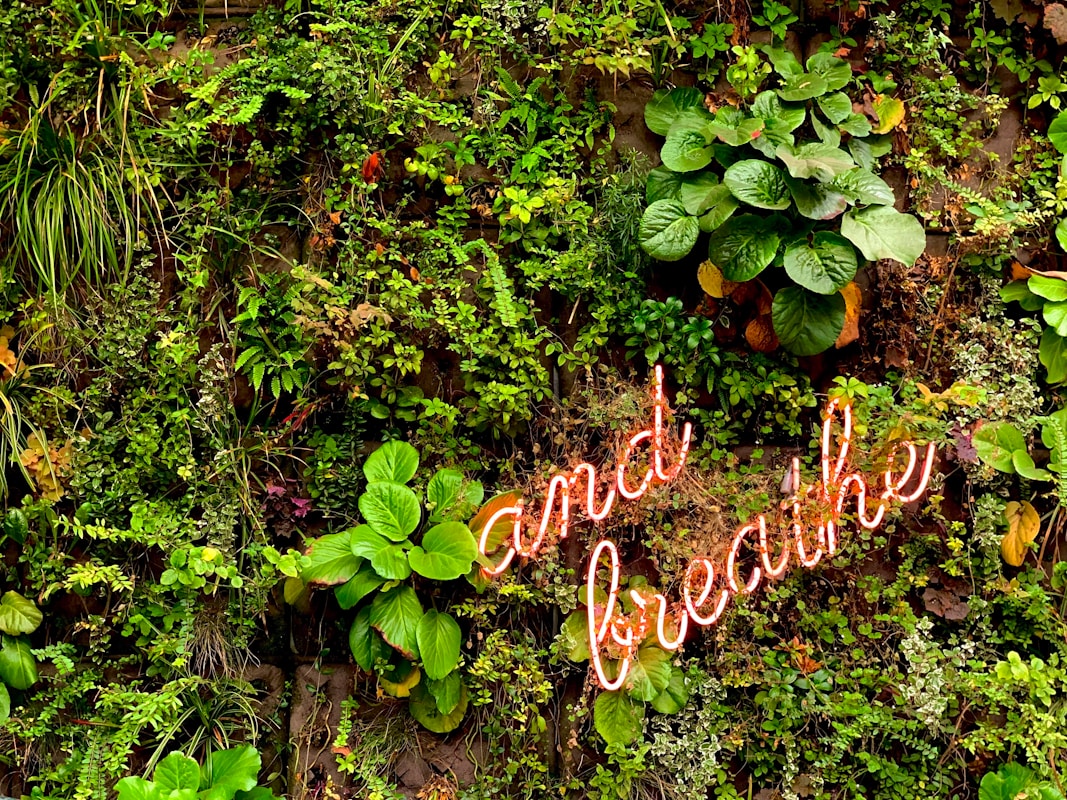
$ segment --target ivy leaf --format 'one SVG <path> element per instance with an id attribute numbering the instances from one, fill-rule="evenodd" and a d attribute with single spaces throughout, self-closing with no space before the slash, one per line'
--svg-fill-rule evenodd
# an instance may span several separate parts
<path id="1" fill-rule="evenodd" d="M 431 609 L 424 614 L 416 629 L 416 636 L 424 669 L 428 677 L 435 680 L 442 679 L 456 668 L 459 662 L 462 633 L 459 625 L 450 614 L 437 612 Z"/>
<path id="2" fill-rule="evenodd" d="M 855 250 L 849 242 L 839 235 L 827 231 L 814 234 L 810 244 L 803 240 L 794 243 L 787 247 L 784 254 L 784 264 L 787 274 L 798 284 L 818 294 L 829 295 L 842 289 L 849 284 L 856 275 L 857 265 Z"/>
<path id="3" fill-rule="evenodd" d="M 735 163 L 725 170 L 723 181 L 730 191 L 738 200 L 758 208 L 773 210 L 784 210 L 790 206 L 790 194 L 782 172 L 769 162 L 757 159 L 746 159 Z"/>
<path id="4" fill-rule="evenodd" d="M 779 146 L 776 151 L 776 156 L 784 162 L 793 178 L 814 178 L 822 182 L 827 182 L 856 166 L 850 155 L 841 149 L 822 142 L 811 142 L 795 147 L 785 145 Z"/>
<path id="5" fill-rule="evenodd" d="M 352 531 L 348 530 L 337 534 L 328 534 L 313 540 L 305 555 L 310 559 L 310 563 L 301 569 L 300 577 L 304 583 L 313 584 L 334 585 L 346 582 L 355 574 L 361 565 L 361 559 L 352 553 L 351 542 Z"/>
<path id="6" fill-rule="evenodd" d="M 1026 451 L 1026 444 L 1022 433 L 1013 425 L 1007 422 L 994 422 L 984 424 L 973 434 L 972 442 L 981 461 L 999 471 L 1011 474 L 1015 472 L 1012 454 L 1017 450 Z"/>
<path id="7" fill-rule="evenodd" d="M 680 200 L 681 194 L 681 188 L 684 181 L 684 174 L 672 171 L 662 165 L 651 170 L 646 180 L 646 202 L 651 204 L 659 200 Z"/>
<path id="8" fill-rule="evenodd" d="M 635 702 L 629 695 L 621 691 L 603 691 L 597 697 L 594 706 L 594 725 L 599 735 L 609 744 L 629 744 L 635 741 L 640 734 L 644 715 L 644 706 Z"/>
<path id="9" fill-rule="evenodd" d="M 386 582 L 370 563 L 364 563 L 357 572 L 350 580 L 334 589 L 335 595 L 340 607 L 345 610 L 351 609 L 362 599 L 377 589 Z"/>
<path id="10" fill-rule="evenodd" d="M 845 319 L 845 301 L 840 293 L 829 295 L 816 294 L 798 286 L 791 286 L 779 290 L 773 300 L 771 313 L 774 329 L 783 347 L 796 355 L 809 356 L 822 352 L 833 345 L 844 327 Z"/>
<path id="11" fill-rule="evenodd" d="M 405 484 L 413 478 L 417 470 L 419 462 L 419 454 L 417 449 L 408 443 L 397 440 L 393 440 L 383 444 L 368 457 L 363 466 L 363 471 L 368 483 L 383 482 L 390 482 Z"/>
<path id="12" fill-rule="evenodd" d="M 901 213 L 888 205 L 871 207 L 861 210 L 852 210 L 842 217 L 841 234 L 852 242 L 868 260 L 893 259 L 908 266 L 912 266 L 925 249 L 926 239 L 922 224 L 915 217 Z"/>
<path id="13" fill-rule="evenodd" d="M 689 697 L 689 692 L 686 686 L 684 673 L 677 667 L 672 667 L 669 683 L 651 702 L 654 709 L 660 713 L 669 714 L 676 714 L 687 704 Z"/>
<path id="14" fill-rule="evenodd" d="M 15 591 L 7 591 L 0 599 L 0 631 L 10 635 L 26 634 L 31 633 L 40 625 L 44 616 L 34 603 Z"/>
<path id="15" fill-rule="evenodd" d="M 1014 567 L 1019 567 L 1023 564 L 1028 545 L 1035 540 L 1040 530 L 1040 517 L 1035 508 L 1028 501 L 1018 502 L 1012 501 L 1007 503 L 1004 514 L 1008 525 L 1008 533 L 1002 538 L 1001 547 L 1002 556 L 1005 562 Z"/>
<path id="16" fill-rule="evenodd" d="M 818 75 L 824 80 L 828 91 L 836 91 L 845 87 L 852 78 L 852 69 L 849 63 L 828 53 L 819 52 L 811 56 L 807 61 L 805 66 L 808 72 Z"/>
<path id="17" fill-rule="evenodd" d="M 407 553 L 403 545 L 391 541 L 380 535 L 367 525 L 360 525 L 351 534 L 351 550 L 356 555 L 369 559 L 374 570 L 381 578 L 388 580 L 404 580 L 411 574 Z"/>
<path id="18" fill-rule="evenodd" d="M 457 522 L 446 522 L 436 525 L 426 532 L 421 545 L 414 548 L 409 555 L 409 563 L 416 572 L 425 577 L 435 580 L 452 580 L 468 572 L 478 554 L 477 544 L 471 532 L 465 524 Z"/>
<path id="19" fill-rule="evenodd" d="M 670 91 L 662 90 L 657 91 L 644 109 L 644 116 L 647 127 L 653 132 L 662 136 L 666 136 L 673 125 L 683 113 L 699 112 L 704 109 L 704 93 L 697 89 L 689 87 L 671 89 Z"/>
<path id="20" fill-rule="evenodd" d="M 153 780 L 161 791 L 167 793 L 185 790 L 198 791 L 200 786 L 200 768 L 196 761 L 176 751 L 169 754 L 159 762 L 153 774 Z"/>
<path id="21" fill-rule="evenodd" d="M 398 650 L 408 659 L 415 660 L 419 657 L 416 629 L 424 613 L 414 589 L 409 586 L 398 586 L 388 591 L 379 593 L 371 603 L 369 621 L 370 625 L 381 634 L 385 641 Z"/>
<path id="22" fill-rule="evenodd" d="M 440 712 L 437 699 L 433 696 L 428 687 L 421 683 L 412 688 L 409 701 L 409 710 L 412 716 L 427 729 L 435 733 L 447 733 L 459 727 L 467 710 L 469 701 L 466 689 L 461 684 L 459 700 L 448 714 Z"/>
<path id="23" fill-rule="evenodd" d="M 713 233 L 709 242 L 709 259 L 720 269 L 727 280 L 739 283 L 752 279 L 766 268 L 774 259 L 780 239 L 767 220 L 750 214 L 730 218 Z"/>
<path id="24" fill-rule="evenodd" d="M 418 498 L 410 488 L 399 483 L 384 481 L 368 484 L 364 493 L 359 497 L 358 507 L 367 524 L 376 532 L 394 541 L 403 541 L 417 528 L 421 518 L 421 508 Z"/>
<path id="25" fill-rule="evenodd" d="M 696 218 L 687 214 L 681 202 L 674 200 L 658 200 L 645 209 L 640 223 L 639 238 L 642 248 L 652 257 L 661 261 L 677 261 L 685 257 L 692 249 L 699 237 L 699 225 Z"/>

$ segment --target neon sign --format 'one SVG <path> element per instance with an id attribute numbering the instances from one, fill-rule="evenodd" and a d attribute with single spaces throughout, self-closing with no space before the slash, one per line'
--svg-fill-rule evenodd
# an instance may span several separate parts
<path id="1" fill-rule="evenodd" d="M 934 444 L 928 444 L 921 464 L 916 446 L 911 441 L 896 445 L 881 476 L 882 490 L 875 499 L 866 479 L 860 472 L 846 471 L 852 436 L 851 407 L 832 399 L 826 410 L 821 439 L 821 479 L 816 484 L 801 485 L 799 458 L 792 459 L 790 480 L 792 496 L 781 504 L 789 516 L 775 556 L 765 513 L 736 530 L 721 568 L 705 555 L 691 560 L 681 581 L 681 601 L 671 602 L 660 592 L 650 599 L 631 589 L 630 597 L 638 611 L 632 615 L 619 613 L 620 559 L 617 547 L 609 538 L 598 541 L 591 554 L 584 589 L 591 660 L 598 681 L 605 690 L 616 690 L 625 683 L 636 647 L 649 634 L 652 613 L 659 646 L 670 652 L 681 648 L 691 624 L 710 627 L 720 618 L 731 596 L 753 594 L 765 577 L 778 578 L 785 574 L 794 553 L 800 565 L 809 569 L 837 551 L 839 522 L 847 504 L 854 500 L 856 520 L 870 531 L 881 525 L 888 507 L 893 501 L 912 502 L 920 497 L 929 483 L 934 457 Z M 569 535 L 574 504 L 583 518 L 598 523 L 606 519 L 619 499 L 638 500 L 654 485 L 671 482 L 683 469 L 693 435 L 690 423 L 683 425 L 676 451 L 669 453 L 664 418 L 670 411 L 664 396 L 662 367 L 655 366 L 652 424 L 630 438 L 604 492 L 598 499 L 598 470 L 588 462 L 552 476 L 538 518 L 529 521 L 523 501 L 496 511 L 485 523 L 479 538 L 479 551 L 486 556 L 493 528 L 510 518 L 511 533 L 500 561 L 481 570 L 488 577 L 502 574 L 516 558 L 531 559 L 544 547 L 552 531 L 560 541 Z M 606 604 L 595 604 L 597 569 L 606 557 L 610 575 Z M 642 444 L 649 448 L 649 466 L 639 478 L 628 474 L 634 454 Z M 738 575 L 742 546 L 747 542 L 759 554 L 746 579 Z M 611 646 L 622 656 L 613 680 L 605 669 L 603 649 Z M 894 457 L 902 450 L 907 450 L 908 464 L 898 474 Z M 834 454 L 833 423 L 841 415 L 841 431 Z M 809 520 L 818 520 L 812 538 Z M 905 487 L 914 481 L 915 487 L 905 493 Z M 583 497 L 576 505 L 571 495 Z"/>

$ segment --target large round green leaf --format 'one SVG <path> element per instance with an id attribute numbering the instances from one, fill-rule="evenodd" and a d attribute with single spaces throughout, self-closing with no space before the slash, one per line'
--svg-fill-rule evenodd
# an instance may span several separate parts
<path id="1" fill-rule="evenodd" d="M 350 536 L 353 531 L 349 530 L 336 534 L 328 534 L 313 540 L 305 555 L 310 559 L 310 563 L 301 569 L 300 578 L 307 584 L 314 583 L 328 585 L 334 585 L 346 582 L 355 574 L 361 565 L 361 559 L 352 553 Z"/>
<path id="2" fill-rule="evenodd" d="M 677 200 L 660 200 L 653 203 L 645 209 L 640 223 L 639 238 L 642 248 L 654 258 L 663 261 L 677 261 L 684 257 L 691 251 L 699 236 L 699 224 L 696 218 L 688 215 L 683 205 Z"/>
<path id="3" fill-rule="evenodd" d="M 1060 112 L 1048 127 L 1047 135 L 1051 143 L 1060 153 L 1067 154 L 1067 112 Z"/>
<path id="4" fill-rule="evenodd" d="M 445 468 L 437 471 L 427 485 L 427 502 L 431 507 L 430 520 L 435 522 L 450 517 L 468 516 L 471 506 L 478 506 L 484 498 L 484 488 L 479 481 L 468 481 L 460 470 Z"/>
<path id="5" fill-rule="evenodd" d="M 737 199 L 754 207 L 771 210 L 782 210 L 788 208 L 791 202 L 789 190 L 781 170 L 768 162 L 757 159 L 746 159 L 733 164 L 725 171 L 723 182 Z"/>
<path id="6" fill-rule="evenodd" d="M 438 612 L 432 609 L 427 611 L 419 622 L 416 631 L 416 636 L 425 672 L 430 679 L 440 680 L 455 669 L 459 662 L 462 633 L 459 625 L 450 614 Z"/>
<path id="7" fill-rule="evenodd" d="M 841 234 L 852 242 L 868 260 L 892 259 L 909 266 L 913 265 L 925 248 L 926 242 L 925 231 L 919 220 L 910 215 L 900 213 L 888 204 L 847 212 L 842 219 Z"/>
<path id="8" fill-rule="evenodd" d="M 680 200 L 681 188 L 685 175 L 681 173 L 675 172 L 663 166 L 659 166 L 651 170 L 646 180 L 646 202 L 650 204 L 660 200 Z"/>
<path id="9" fill-rule="evenodd" d="M 38 680 L 37 664 L 31 652 L 30 644 L 26 639 L 21 637 L 17 638 L 4 635 L 0 639 L 0 679 L 10 687 L 20 690 L 24 690 L 28 688 Z"/>
<path id="10" fill-rule="evenodd" d="M 414 476 L 419 464 L 419 454 L 416 448 L 405 442 L 394 440 L 383 444 L 368 457 L 362 467 L 368 483 L 379 482 L 392 482 L 405 484 Z"/>
<path id="11" fill-rule="evenodd" d="M 653 96 L 651 101 L 645 105 L 644 114 L 646 125 L 652 131 L 660 135 L 666 136 L 672 126 L 683 112 L 699 111 L 704 109 L 704 93 L 698 89 L 690 87 L 683 87 L 670 90 L 659 90 Z"/>
<path id="12" fill-rule="evenodd" d="M 159 789 L 166 794 L 177 791 L 190 790 L 195 793 L 199 790 L 200 778 L 200 767 L 196 761 L 176 751 L 169 754 L 159 762 L 153 774 L 153 779 Z"/>
<path id="13" fill-rule="evenodd" d="M 138 776 L 129 776 L 118 781 L 115 785 L 118 800 L 163 800 L 163 796 L 157 786 L 152 782 Z"/>
<path id="14" fill-rule="evenodd" d="M 567 617 L 562 626 L 560 637 L 567 658 L 576 662 L 588 661 L 591 657 L 588 628 L 587 612 L 581 609 L 572 612 Z"/>
<path id="15" fill-rule="evenodd" d="M 729 196 L 729 190 L 721 184 L 714 172 L 707 171 L 697 173 L 684 176 L 679 193 L 679 198 L 687 213 L 696 216 L 703 214 L 706 210 L 720 201 L 722 196 Z"/>
<path id="16" fill-rule="evenodd" d="M 852 112 L 852 103 L 848 95 L 842 92 L 835 92 L 817 98 L 817 104 L 819 108 L 830 122 L 834 124 L 838 124 L 844 121 Z"/>
<path id="17" fill-rule="evenodd" d="M 256 748 L 250 745 L 243 745 L 234 748 L 209 752 L 202 767 L 201 786 L 212 791 L 199 795 L 207 800 L 226 800 L 233 797 L 239 791 L 249 791 L 256 786 L 262 758 Z"/>
<path id="18" fill-rule="evenodd" d="M 386 582 L 386 579 L 379 575 L 371 563 L 364 563 L 353 577 L 345 583 L 334 588 L 335 596 L 341 608 L 346 610 L 352 608 L 362 599 L 377 589 Z"/>
<path id="19" fill-rule="evenodd" d="M 12 509 L 6 513 L 3 525 L 3 533 L 20 545 L 25 543 L 29 530 L 29 523 L 26 515 L 21 509 Z"/>
<path id="20" fill-rule="evenodd" d="M 371 626 L 381 634 L 385 641 L 398 650 L 408 659 L 415 660 L 419 657 L 418 645 L 416 632 L 418 624 L 423 617 L 424 611 L 413 588 L 406 586 L 398 586 L 386 592 L 379 593 L 371 603 L 369 621 Z"/>
<path id="21" fill-rule="evenodd" d="M 603 691 L 597 696 L 594 706 L 594 725 L 599 735 L 609 744 L 617 743 L 628 744 L 636 740 L 640 734 L 644 715 L 644 705 L 637 703 L 627 694 L 621 691 Z"/>
<path id="22" fill-rule="evenodd" d="M 845 87 L 852 78 L 852 67 L 848 62 L 824 52 L 819 52 L 812 55 L 806 62 L 806 68 L 808 73 L 820 76 L 825 82 L 827 91 L 837 91 Z"/>
<path id="23" fill-rule="evenodd" d="M 421 546 L 416 547 L 409 553 L 409 564 L 419 575 L 435 580 L 451 580 L 467 573 L 478 555 L 478 547 L 473 535 L 466 525 L 456 522 L 445 522 L 434 526 L 424 534 Z"/>
<path id="24" fill-rule="evenodd" d="M 857 167 L 845 171 L 839 174 L 830 182 L 830 186 L 835 190 L 845 195 L 851 202 L 872 205 L 892 205 L 895 199 L 892 190 L 886 182 L 869 170 Z"/>
<path id="25" fill-rule="evenodd" d="M 797 211 L 806 218 L 817 220 L 827 220 L 835 218 L 844 212 L 849 206 L 848 197 L 832 188 L 832 184 L 811 183 L 788 177 L 787 182 Z"/>
<path id="26" fill-rule="evenodd" d="M 788 78 L 777 91 L 780 98 L 787 101 L 801 101 L 811 99 L 827 92 L 829 88 L 825 79 L 816 74 L 802 74 Z"/>
<path id="27" fill-rule="evenodd" d="M 669 681 L 667 686 L 650 702 L 654 709 L 661 713 L 668 714 L 674 714 L 680 711 L 686 704 L 689 698 L 689 692 L 686 686 L 684 673 L 677 667 L 672 667 Z"/>
<path id="28" fill-rule="evenodd" d="M 754 215 L 748 214 L 730 218 L 712 234 L 709 244 L 709 257 L 713 264 L 719 268 L 728 281 L 743 282 L 754 278 L 768 266 L 774 258 L 779 244 L 779 239 L 766 220 Z"/>
<path id="29" fill-rule="evenodd" d="M 784 255 L 784 264 L 787 274 L 798 284 L 818 294 L 831 294 L 840 290 L 854 279 L 857 269 L 855 250 L 849 242 L 839 235 L 827 231 L 814 234 L 810 243 L 803 240 L 787 246 Z"/>
<path id="30" fill-rule="evenodd" d="M 359 509 L 367 524 L 378 533 L 394 541 L 401 541 L 409 536 L 417 527 L 421 518 L 421 508 L 418 498 L 410 488 L 396 482 L 382 481 L 368 484 L 366 490 L 358 500 Z"/>
<path id="31" fill-rule="evenodd" d="M 0 631 L 10 635 L 26 634 L 31 633 L 40 625 L 43 619 L 43 615 L 34 603 L 15 591 L 7 591 L 0 599 Z"/>
<path id="32" fill-rule="evenodd" d="M 848 153 L 841 149 L 822 142 L 811 142 L 795 147 L 780 145 L 776 150 L 776 155 L 786 165 L 790 175 L 795 178 L 813 178 L 825 182 L 855 167 L 854 161 Z"/>
<path id="33" fill-rule="evenodd" d="M 413 717 L 428 730 L 437 733 L 446 733 L 456 729 L 462 721 L 467 709 L 469 701 L 466 689 L 461 686 L 459 700 L 449 714 L 444 714 L 439 710 L 437 701 L 428 688 L 421 683 L 412 688 L 409 701 L 409 710 Z"/>
<path id="34" fill-rule="evenodd" d="M 356 662 L 361 668 L 367 671 L 372 671 L 377 662 L 387 660 L 392 652 L 388 645 L 377 631 L 372 628 L 370 623 L 371 611 L 370 607 L 366 606 L 359 611 L 354 618 L 349 630 L 349 646 Z"/>
<path id="35" fill-rule="evenodd" d="M 993 422 L 982 425 L 973 435 L 972 442 L 980 460 L 1000 471 L 1008 473 L 1015 473 L 1013 454 L 1018 451 L 1026 452 L 1026 443 L 1022 433 L 1013 425 L 1007 422 Z"/>
<path id="36" fill-rule="evenodd" d="M 822 352 L 834 344 L 843 328 L 845 320 L 845 301 L 841 294 L 823 295 L 814 293 L 800 287 L 787 287 L 778 291 L 772 303 L 772 319 L 774 330 L 783 346 L 795 355 L 807 356 Z"/>
<path id="37" fill-rule="evenodd" d="M 672 170 L 681 173 L 690 172 L 702 169 L 711 163 L 714 154 L 711 122 L 703 115 L 688 113 L 679 118 L 671 127 L 660 153 L 663 165 Z"/>
<path id="38" fill-rule="evenodd" d="M 1050 385 L 1056 385 L 1067 382 L 1067 339 L 1058 335 L 1054 329 L 1046 328 L 1043 333 L 1039 345 L 1039 357 L 1042 364 L 1047 369 L 1047 379 Z"/>
<path id="39" fill-rule="evenodd" d="M 458 705 L 462 697 L 463 685 L 459 670 L 454 670 L 441 679 L 427 679 L 426 688 L 434 698 L 439 712 L 444 715 L 450 714 Z"/>
<path id="40" fill-rule="evenodd" d="M 402 544 L 395 543 L 377 533 L 367 525 L 359 525 L 351 534 L 351 549 L 355 555 L 369 559 L 374 570 L 380 577 L 389 580 L 403 580 L 412 573 L 408 561 L 407 552 Z"/>
<path id="41" fill-rule="evenodd" d="M 651 701 L 668 686 L 671 674 L 671 654 L 654 644 L 638 648 L 636 657 L 631 663 L 625 686 L 626 691 L 634 698 L 646 702 Z"/>

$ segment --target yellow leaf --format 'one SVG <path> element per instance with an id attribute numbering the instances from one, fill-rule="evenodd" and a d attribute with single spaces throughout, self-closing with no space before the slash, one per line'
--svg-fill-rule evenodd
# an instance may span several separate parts
<path id="1" fill-rule="evenodd" d="M 879 120 L 878 124 L 872 128 L 874 134 L 883 134 L 889 132 L 903 121 L 905 114 L 905 108 L 903 102 L 895 98 L 879 95 L 872 104 L 872 108 L 877 115 Z"/>
<path id="2" fill-rule="evenodd" d="M 413 666 L 407 677 L 402 682 L 392 682 L 380 676 L 378 677 L 379 683 L 386 693 L 394 697 L 401 698 L 408 697 L 412 688 L 420 682 L 421 678 L 421 671 L 416 667 Z"/>
<path id="3" fill-rule="evenodd" d="M 1027 547 L 1038 535 L 1040 528 L 1040 517 L 1029 501 L 1018 502 L 1012 501 L 1006 504 L 1005 515 L 1008 525 L 1008 533 L 1003 537 L 1001 545 L 1002 556 L 1005 562 L 1011 566 L 1018 567 L 1023 564 Z"/>
<path id="4" fill-rule="evenodd" d="M 710 261 L 704 261 L 698 269 L 697 277 L 701 287 L 711 298 L 721 299 L 730 294 L 737 285 L 725 279 L 720 269 Z"/>
<path id="5" fill-rule="evenodd" d="M 842 289 L 841 293 L 845 300 L 846 307 L 845 314 L 845 323 L 835 343 L 836 348 L 844 347 L 859 338 L 859 327 L 858 323 L 862 302 L 861 292 L 855 282 L 851 282 Z"/>

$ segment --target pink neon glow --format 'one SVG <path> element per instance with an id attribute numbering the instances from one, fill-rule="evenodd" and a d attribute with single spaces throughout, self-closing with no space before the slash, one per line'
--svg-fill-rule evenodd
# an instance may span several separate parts
<path id="1" fill-rule="evenodd" d="M 628 678 L 632 655 L 653 628 L 660 647 L 671 652 L 682 646 L 692 624 L 706 627 L 718 622 L 731 596 L 755 593 L 764 577 L 779 578 L 787 572 L 793 552 L 801 566 L 812 568 L 825 556 L 837 553 L 839 523 L 847 504 L 855 500 L 855 518 L 864 529 L 877 529 L 892 501 L 913 502 L 925 492 L 931 476 L 935 451 L 933 444 L 927 445 L 921 469 L 916 447 L 911 441 L 896 445 L 882 477 L 883 490 L 875 501 L 864 475 L 847 471 L 853 424 L 851 407 L 834 398 L 827 407 L 822 429 L 819 484 L 801 485 L 799 458 L 791 463 L 792 496 L 780 505 L 790 520 L 778 537 L 781 546 L 775 557 L 768 533 L 767 515 L 761 514 L 736 530 L 720 571 L 708 557 L 696 556 L 686 568 L 681 587 L 681 601 L 673 603 L 657 592 L 650 601 L 634 589 L 629 592 L 636 611 L 629 615 L 622 612 L 618 599 L 621 583 L 620 555 L 610 539 L 601 539 L 592 550 L 587 573 L 585 599 L 592 666 L 598 682 L 606 690 L 620 689 Z M 496 511 L 486 523 L 479 538 L 479 551 L 486 556 L 490 532 L 502 519 L 512 518 L 510 542 L 497 565 L 482 570 L 487 577 L 502 574 L 517 556 L 527 559 L 535 556 L 553 533 L 560 539 L 567 537 L 572 523 L 571 494 L 585 480 L 585 496 L 581 509 L 585 518 L 599 523 L 609 516 L 618 497 L 636 501 L 655 484 L 674 480 L 684 467 L 691 441 L 692 426 L 686 422 L 681 433 L 675 463 L 666 467 L 665 401 L 662 367 L 655 367 L 653 425 L 632 435 L 611 474 L 614 479 L 597 506 L 598 474 L 593 464 L 581 463 L 571 471 L 558 473 L 550 480 L 534 536 L 527 544 L 523 539 L 525 516 L 523 503 Z M 649 467 L 633 489 L 625 476 L 636 447 L 649 443 Z M 595 602 L 598 570 L 607 554 L 609 581 L 606 604 L 599 609 Z M 605 670 L 603 646 L 609 637 L 620 654 L 617 676 L 612 681 Z M 746 539 L 759 556 L 742 585 L 738 565 Z M 908 466 L 897 476 L 893 455 L 902 449 L 908 451 Z M 840 414 L 837 453 L 833 452 L 834 424 Z M 902 493 L 920 468 L 913 492 Z M 649 604 L 656 603 L 654 626 L 650 617 Z M 678 631 L 671 637 L 668 626 L 673 623 Z"/>

